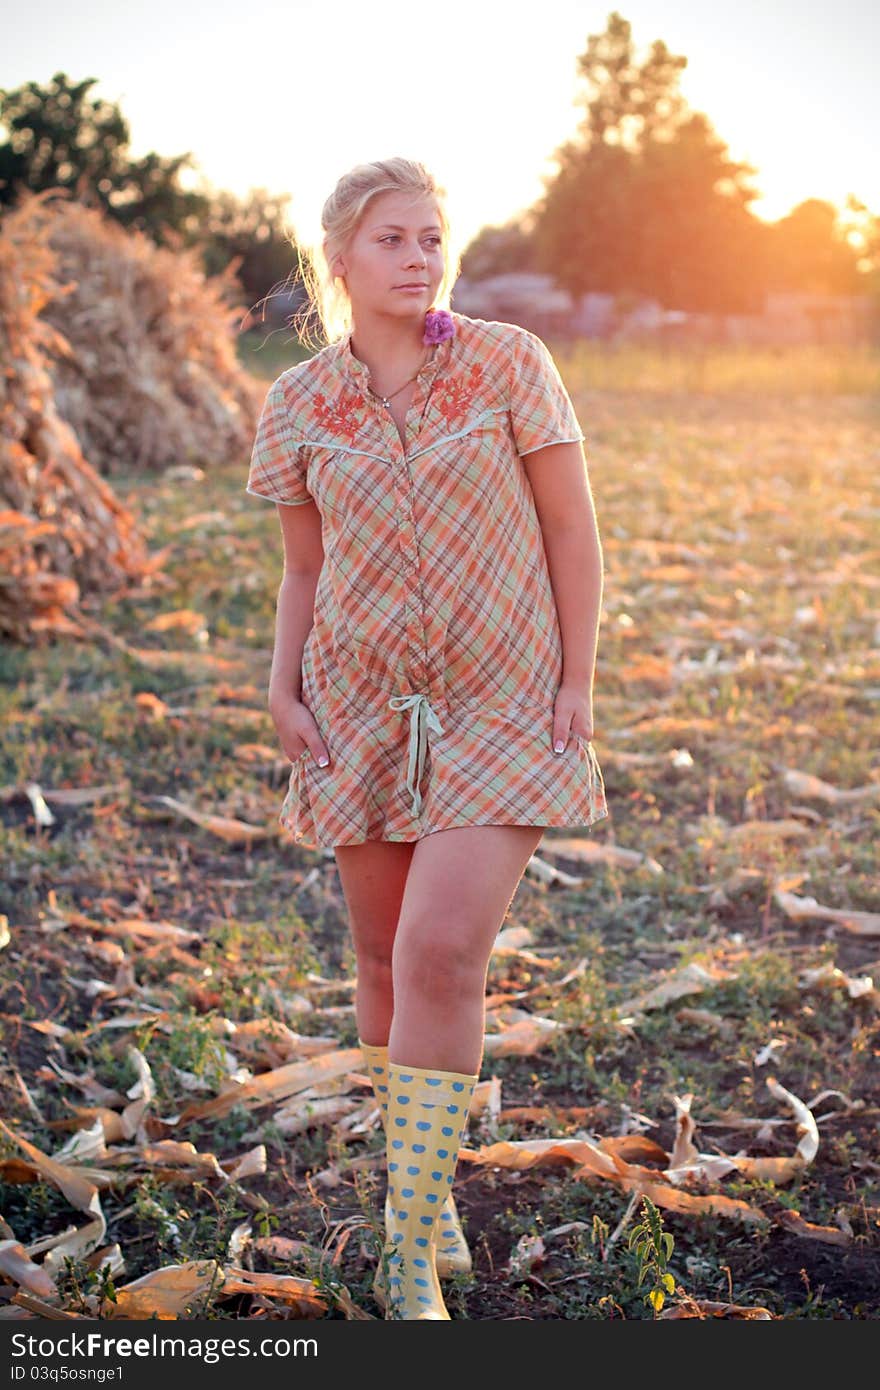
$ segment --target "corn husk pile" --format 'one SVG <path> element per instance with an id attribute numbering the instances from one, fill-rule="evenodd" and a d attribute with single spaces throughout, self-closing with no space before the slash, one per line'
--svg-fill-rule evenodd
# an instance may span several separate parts
<path id="1" fill-rule="evenodd" d="M 52 191 L 24 194 L 0 226 L 0 635 L 25 643 L 52 634 L 85 635 L 76 608 L 87 593 L 124 587 L 149 569 L 148 552 L 133 512 L 121 503 L 101 475 L 247 452 L 264 392 L 237 363 L 230 324 L 240 313 L 223 302 L 230 289 L 230 273 L 206 280 L 193 253 L 156 247 L 143 234 L 127 232 L 98 211 L 81 206 Z"/>
<path id="2" fill-rule="evenodd" d="M 148 471 L 185 463 L 209 466 L 217 459 L 243 456 L 252 442 L 258 411 L 265 394 L 238 362 L 234 337 L 245 311 L 233 261 L 219 276 L 206 277 L 198 250 L 158 247 L 141 232 L 126 230 L 99 211 L 66 199 L 43 206 L 32 204 L 31 218 L 47 225 L 65 292 L 46 307 L 45 318 L 66 337 L 73 350 L 52 369 L 59 411 L 75 430 L 84 453 L 101 475 Z"/>
<path id="3" fill-rule="evenodd" d="M 62 292 L 49 239 L 50 226 L 35 197 L 5 216 L 0 233 L 0 487 L 0 635 L 25 643 L 50 633 L 76 635 L 81 631 L 73 613 L 83 591 L 103 588 L 140 574 L 148 558 L 132 515 L 84 457 L 76 434 L 58 412 L 51 367 L 55 356 L 72 351 L 63 336 L 42 317 L 43 308 Z"/>

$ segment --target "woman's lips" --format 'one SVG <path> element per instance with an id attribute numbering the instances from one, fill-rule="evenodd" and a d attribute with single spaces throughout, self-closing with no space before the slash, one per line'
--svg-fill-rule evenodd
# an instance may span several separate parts
<path id="1" fill-rule="evenodd" d="M 402 285 L 395 287 L 396 289 L 406 291 L 411 293 L 422 292 L 427 289 L 427 285 Z"/>

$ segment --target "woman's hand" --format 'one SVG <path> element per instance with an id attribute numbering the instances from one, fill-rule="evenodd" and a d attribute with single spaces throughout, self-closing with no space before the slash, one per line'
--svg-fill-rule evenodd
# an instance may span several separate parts
<path id="1" fill-rule="evenodd" d="M 559 686 L 555 700 L 552 741 L 554 752 L 562 753 L 571 736 L 575 735 L 587 741 L 592 740 L 594 729 L 592 702 L 592 688 L 577 684 L 563 684 Z"/>
<path id="2" fill-rule="evenodd" d="M 299 759 L 306 751 L 310 751 L 319 766 L 328 766 L 329 754 L 314 717 L 308 707 L 294 696 L 274 694 L 270 697 L 269 710 L 285 756 L 293 763 Z"/>

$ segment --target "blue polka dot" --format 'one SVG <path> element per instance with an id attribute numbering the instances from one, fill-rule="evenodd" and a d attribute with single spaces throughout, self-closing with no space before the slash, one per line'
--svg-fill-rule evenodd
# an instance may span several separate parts
<path id="1" fill-rule="evenodd" d="M 399 1079 L 402 1083 L 406 1083 L 411 1082 L 413 1078 L 412 1074 L 407 1074 L 399 1073 Z"/>
<path id="2" fill-rule="evenodd" d="M 442 1078 L 427 1077 L 425 1079 L 427 1085 L 433 1086 L 437 1086 L 441 1085 Z"/>
<path id="3" fill-rule="evenodd" d="M 396 1232 L 393 1237 L 393 1242 L 398 1242 L 403 1241 L 404 1237 L 402 1232 Z"/>
<path id="4" fill-rule="evenodd" d="M 455 1091 L 460 1092 L 464 1090 L 465 1083 L 459 1082 L 452 1082 L 452 1089 Z"/>
<path id="5" fill-rule="evenodd" d="M 413 1257 L 412 1263 L 416 1266 L 420 1268 L 428 1268 L 428 1262 L 424 1259 L 416 1257 Z"/>
<path id="6" fill-rule="evenodd" d="M 409 1165 L 406 1170 L 409 1175 L 419 1175 L 420 1170 L 417 1166 Z"/>
<path id="7" fill-rule="evenodd" d="M 415 1285 L 425 1288 L 429 1287 L 428 1280 L 423 1278 L 415 1277 L 413 1281 Z"/>
<path id="8" fill-rule="evenodd" d="M 448 1105 L 446 1108 L 447 1112 L 451 1114 L 457 1114 L 460 1108 L 456 1105 Z"/>
<path id="9" fill-rule="evenodd" d="M 441 1171 L 432 1171 L 431 1177 L 435 1181 L 440 1181 L 443 1175 Z"/>
<path id="10" fill-rule="evenodd" d="M 447 1182 L 450 1186 L 453 1182 L 453 1175 L 451 1174 L 447 1176 Z"/>
<path id="11" fill-rule="evenodd" d="M 407 1219 L 408 1215 L 407 1211 L 404 1209 L 399 1209 L 396 1214 L 399 1220 L 403 1220 Z"/>
<path id="12" fill-rule="evenodd" d="M 412 1147 L 414 1152 L 420 1154 L 426 1152 L 426 1146 L 422 1144 L 413 1143 Z M 421 1127 L 418 1124 L 417 1127 Z"/>
<path id="13" fill-rule="evenodd" d="M 447 1211 L 443 1211 L 441 1214 L 441 1219 L 445 1221 L 451 1221 L 452 1217 L 451 1213 Z"/>
<path id="14" fill-rule="evenodd" d="M 434 1223 L 434 1218 L 431 1216 L 422 1216 L 420 1219 L 420 1224 L 431 1227 Z"/>
<path id="15" fill-rule="evenodd" d="M 382 1093 L 387 1093 L 388 1089 L 388 1085 L 379 1085 L 378 1090 Z"/>
<path id="16" fill-rule="evenodd" d="M 380 1074 L 384 1074 L 384 1068 L 381 1066 L 373 1066 L 372 1069 L 375 1073 Z"/>
<path id="17" fill-rule="evenodd" d="M 405 1105 L 409 1103 L 410 1099 L 408 1096 L 398 1095 L 397 1098 L 398 1103 Z"/>
<path id="18" fill-rule="evenodd" d="M 436 1203 L 439 1199 L 437 1195 L 438 1194 L 430 1193 L 426 1195 L 426 1200 L 431 1203 Z"/>
<path id="19" fill-rule="evenodd" d="M 454 1132 L 451 1127 L 442 1126 L 441 1129 L 441 1133 L 446 1136 L 452 1136 Z M 402 1124 L 406 1122 L 402 1120 L 398 1120 L 398 1124 Z"/>
<path id="20" fill-rule="evenodd" d="M 399 1166 L 396 1162 L 389 1161 L 388 1166 L 389 1171 L 397 1171 Z"/>
<path id="21" fill-rule="evenodd" d="M 436 1155 L 444 1159 L 448 1157 L 449 1150 L 445 1149 L 438 1149 Z"/>
<path id="22" fill-rule="evenodd" d="M 431 1299 L 424 1295 L 417 1295 L 417 1301 L 423 1304 L 427 1305 L 431 1303 Z"/>
<path id="23" fill-rule="evenodd" d="M 402 1140 L 392 1139 L 392 1148 L 399 1149 L 404 1147 L 404 1143 Z"/>
<path id="24" fill-rule="evenodd" d="M 417 1236 L 415 1239 L 415 1243 L 420 1247 L 427 1247 L 429 1244 L 428 1238 Z"/>
<path id="25" fill-rule="evenodd" d="M 395 1122 L 397 1126 L 402 1127 L 406 1125 L 407 1121 L 402 1117 L 397 1117 Z M 452 1132 L 451 1130 L 447 1131 L 451 1134 Z"/>
<path id="26" fill-rule="evenodd" d="M 416 1124 L 417 1128 L 421 1131 L 429 1131 L 431 1128 L 431 1123 L 424 1121 L 417 1121 Z"/>
<path id="27" fill-rule="evenodd" d="M 412 1198 L 415 1194 L 414 1189 L 410 1188 L 403 1188 L 401 1195 L 406 1198 Z"/>

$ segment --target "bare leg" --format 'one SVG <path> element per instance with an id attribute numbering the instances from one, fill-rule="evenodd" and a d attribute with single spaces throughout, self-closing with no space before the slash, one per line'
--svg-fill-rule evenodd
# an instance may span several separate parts
<path id="1" fill-rule="evenodd" d="M 392 951 L 407 875 L 417 842 L 369 841 L 363 844 L 335 847 L 334 851 L 348 910 L 350 928 L 356 955 L 358 976 L 355 1006 L 359 1037 L 364 1041 L 379 1046 L 387 1043 L 394 1006 L 392 971 Z"/>
<path id="2" fill-rule="evenodd" d="M 393 949 L 393 1019 L 389 1039 L 389 1060 L 417 1067 L 472 1074 L 479 1071 L 483 1051 L 486 979 L 492 947 L 526 866 L 543 835 L 543 826 L 463 826 L 433 833 L 417 841 L 407 877 Z"/>

